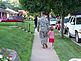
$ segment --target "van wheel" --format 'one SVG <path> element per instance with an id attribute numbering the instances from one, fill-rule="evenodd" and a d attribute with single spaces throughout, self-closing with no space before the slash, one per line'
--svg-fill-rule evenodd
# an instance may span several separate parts
<path id="1" fill-rule="evenodd" d="M 78 32 L 75 32 L 75 38 L 76 42 L 79 42 L 77 43 L 81 42 L 78 35 Z"/>

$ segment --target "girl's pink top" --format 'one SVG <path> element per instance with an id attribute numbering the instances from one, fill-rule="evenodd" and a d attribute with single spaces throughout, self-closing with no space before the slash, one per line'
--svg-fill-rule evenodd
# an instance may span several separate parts
<path id="1" fill-rule="evenodd" d="M 53 31 L 50 31 L 48 32 L 49 38 L 54 38 L 54 32 Z"/>

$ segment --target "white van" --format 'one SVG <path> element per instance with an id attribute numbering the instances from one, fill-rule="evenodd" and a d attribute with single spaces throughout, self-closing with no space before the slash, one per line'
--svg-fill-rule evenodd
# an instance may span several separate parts
<path id="1" fill-rule="evenodd" d="M 68 36 L 71 37 L 75 37 L 76 42 L 81 42 L 81 15 L 77 15 L 75 16 L 71 16 L 70 20 L 67 24 Z"/>
<path id="2" fill-rule="evenodd" d="M 54 17 L 55 18 L 50 18 L 50 25 L 55 25 L 56 23 L 56 18 Z"/>

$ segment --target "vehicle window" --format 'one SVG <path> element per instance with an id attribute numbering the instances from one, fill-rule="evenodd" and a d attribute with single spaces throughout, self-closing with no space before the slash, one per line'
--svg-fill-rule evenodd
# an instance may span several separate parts
<path id="1" fill-rule="evenodd" d="M 75 25 L 75 18 L 73 18 L 73 21 Z"/>
<path id="2" fill-rule="evenodd" d="M 70 18 L 70 24 L 72 22 L 73 18 L 74 17 Z"/>
<path id="3" fill-rule="evenodd" d="M 52 21 L 56 21 L 56 18 L 51 18 L 53 19 L 49 19 Z"/>
<path id="4" fill-rule="evenodd" d="M 75 22 L 75 18 L 74 17 L 73 22 Z"/>
<path id="5" fill-rule="evenodd" d="M 64 23 L 70 22 L 69 21 L 68 17 L 67 19 L 64 19 Z"/>
<path id="6" fill-rule="evenodd" d="M 81 18 L 77 18 L 76 24 L 81 24 Z"/>
<path id="7" fill-rule="evenodd" d="M 7 18 L 10 20 L 11 20 L 14 18 L 12 17 Z"/>

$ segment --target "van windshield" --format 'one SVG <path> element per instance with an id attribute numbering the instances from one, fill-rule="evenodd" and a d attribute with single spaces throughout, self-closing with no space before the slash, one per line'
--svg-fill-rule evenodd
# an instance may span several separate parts
<path id="1" fill-rule="evenodd" d="M 70 22 L 69 21 L 69 19 L 64 19 L 64 23 Z"/>
<path id="2" fill-rule="evenodd" d="M 53 21 L 56 21 L 56 18 L 52 18 L 49 20 Z"/>
<path id="3" fill-rule="evenodd" d="M 76 24 L 81 24 L 81 18 L 77 18 Z"/>

